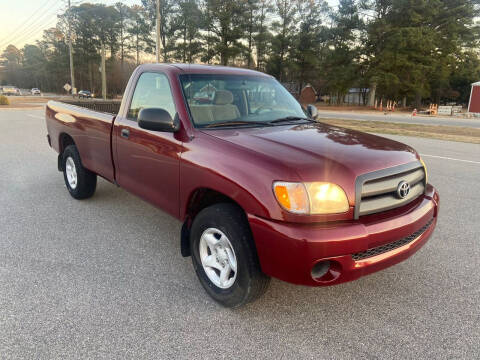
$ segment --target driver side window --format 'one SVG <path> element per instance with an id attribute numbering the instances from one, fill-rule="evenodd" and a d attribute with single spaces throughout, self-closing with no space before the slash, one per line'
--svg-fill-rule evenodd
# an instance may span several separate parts
<path id="1" fill-rule="evenodd" d="M 162 108 L 168 112 L 173 119 L 176 113 L 175 106 L 168 79 L 163 73 L 152 73 L 144 72 L 139 78 L 136 85 L 130 106 L 128 111 L 127 118 L 131 120 L 137 121 L 139 111 L 144 108 Z"/>

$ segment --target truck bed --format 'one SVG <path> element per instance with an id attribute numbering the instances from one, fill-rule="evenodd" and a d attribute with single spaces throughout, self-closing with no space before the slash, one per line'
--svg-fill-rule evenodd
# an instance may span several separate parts
<path id="1" fill-rule="evenodd" d="M 67 104 L 81 107 L 95 111 L 100 112 L 116 115 L 119 111 L 121 103 L 121 101 L 117 100 L 102 100 L 88 99 L 84 100 L 80 99 L 70 99 L 60 101 Z"/>
<path id="2" fill-rule="evenodd" d="M 74 101 L 68 102 L 48 101 L 46 109 L 46 122 L 51 145 L 57 152 L 61 154 L 66 146 L 68 146 L 70 137 L 73 140 L 77 147 L 81 157 L 83 165 L 90 170 L 110 181 L 114 182 L 114 169 L 111 151 L 111 137 L 112 127 L 116 114 L 107 111 L 115 111 L 113 103 L 94 101 Z M 87 107 L 92 107 L 101 109 L 104 111 L 93 111 Z"/>

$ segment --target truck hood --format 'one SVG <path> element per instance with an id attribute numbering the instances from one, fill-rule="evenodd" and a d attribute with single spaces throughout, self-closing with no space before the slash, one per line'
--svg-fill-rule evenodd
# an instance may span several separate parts
<path id="1" fill-rule="evenodd" d="M 310 123 L 295 125 L 284 125 L 271 127 L 226 129 L 205 130 L 204 132 L 212 136 L 237 145 L 268 157 L 270 161 L 279 163 L 295 171 L 301 181 L 332 181 L 350 188 L 358 175 L 411 162 L 418 159 L 417 153 L 407 145 L 378 136 L 320 123 Z M 279 178 L 275 180 L 293 181 L 294 179 Z"/>

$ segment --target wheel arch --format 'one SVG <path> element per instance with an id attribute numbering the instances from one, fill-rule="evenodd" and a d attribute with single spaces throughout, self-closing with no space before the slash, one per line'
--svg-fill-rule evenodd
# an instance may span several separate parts
<path id="1" fill-rule="evenodd" d="M 57 161 L 58 165 L 58 169 L 59 171 L 63 171 L 63 163 L 62 161 L 63 153 L 66 147 L 70 145 L 75 145 L 75 142 L 73 138 L 68 134 L 64 132 L 63 132 L 59 134 L 58 145 L 59 143 L 59 153 Z"/>
<path id="2" fill-rule="evenodd" d="M 71 145 L 75 145 L 75 142 L 73 138 L 68 134 L 64 132 L 63 132 L 59 134 L 59 152 L 62 153 L 64 153 L 63 152 L 67 146 Z"/>
<path id="3" fill-rule="evenodd" d="M 197 188 L 190 193 L 185 209 L 184 220 L 181 231 L 181 253 L 183 257 L 187 257 L 191 255 L 190 250 L 189 235 L 190 237 L 190 228 L 193 220 L 200 211 L 215 204 L 224 203 L 230 203 L 236 205 L 245 213 L 245 211 L 240 204 L 230 197 L 221 192 L 218 191 L 211 188 L 201 187 L 202 188 Z"/>

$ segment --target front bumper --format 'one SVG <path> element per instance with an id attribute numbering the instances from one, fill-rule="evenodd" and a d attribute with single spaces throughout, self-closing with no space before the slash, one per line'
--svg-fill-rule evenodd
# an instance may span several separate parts
<path id="1" fill-rule="evenodd" d="M 409 257 L 425 244 L 435 228 L 439 209 L 439 195 L 433 186 L 427 184 L 427 190 L 425 194 L 408 205 L 401 208 L 382 213 L 362 217 L 358 220 L 347 222 L 328 224 L 297 224 L 277 222 L 250 215 L 248 217 L 255 241 L 260 262 L 263 272 L 269 275 L 291 283 L 313 286 L 328 286 L 354 280 L 360 277 L 386 268 L 402 261 Z M 314 279 L 311 274 L 313 268 L 317 263 L 330 260 L 329 270 L 324 276 Z"/>

